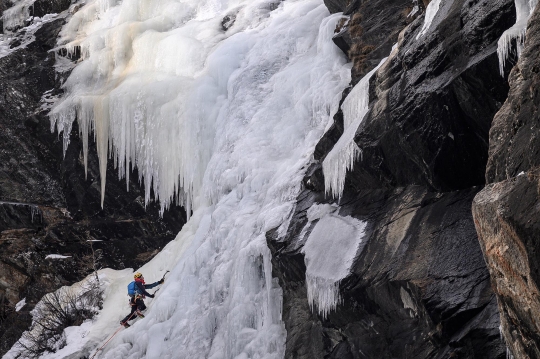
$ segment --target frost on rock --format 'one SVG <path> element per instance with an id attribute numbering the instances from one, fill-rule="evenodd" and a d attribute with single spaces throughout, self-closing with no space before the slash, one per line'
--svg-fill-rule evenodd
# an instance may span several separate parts
<path id="1" fill-rule="evenodd" d="M 35 0 L 19 0 L 13 2 L 13 6 L 3 12 L 2 18 L 3 22 L 3 33 L 10 33 L 25 25 L 25 21 L 30 17 L 30 8 L 34 5 Z"/>
<path id="2" fill-rule="evenodd" d="M 355 143 L 354 138 L 359 127 L 369 110 L 369 93 L 370 79 L 382 65 L 386 61 L 386 57 L 374 69 L 364 76 L 361 80 L 351 91 L 343 103 L 342 108 L 344 120 L 344 132 L 338 141 L 326 157 L 322 164 L 325 181 L 325 192 L 334 196 L 340 198 L 343 192 L 345 181 L 347 171 L 351 170 L 361 153 L 361 149 Z"/>
<path id="3" fill-rule="evenodd" d="M 140 270 L 146 277 L 159 279 L 165 270 L 171 271 L 155 299 L 148 299 L 145 319 L 137 319 L 131 328 L 119 332 L 99 354 L 98 358 L 169 358 L 218 359 L 251 358 L 280 359 L 284 356 L 286 332 L 281 318 L 282 294 L 277 281 L 272 277 L 271 254 L 266 244 L 266 231 L 278 228 L 286 229 L 315 147 L 338 108 L 342 92 L 350 81 L 350 63 L 331 40 L 340 15 L 330 15 L 321 0 L 272 1 L 266 0 L 220 1 L 211 0 L 111 1 L 89 1 L 74 15 L 61 32 L 61 45 L 74 53 L 80 47 L 83 60 L 78 63 L 65 84 L 65 95 L 51 111 L 52 124 L 63 133 L 66 146 L 73 121 L 77 119 L 86 150 L 93 130 L 102 167 L 111 156 L 123 177 L 129 176 L 129 167 L 138 166 L 149 196 L 152 189 L 165 207 L 174 200 L 192 207 L 193 214 L 176 238 Z M 131 273 L 111 284 L 119 293 L 107 293 L 102 311 L 88 333 L 88 344 L 80 356 L 90 356 L 118 327 L 118 323 L 128 312 L 126 286 L 132 279 Z M 222 26 L 223 17 L 235 14 L 235 22 L 225 31 Z"/>
<path id="4" fill-rule="evenodd" d="M 511 28 L 507 29 L 499 39 L 497 51 L 499 60 L 499 67 L 501 76 L 504 76 L 504 69 L 506 61 L 512 49 L 512 42 L 516 40 L 516 46 L 517 56 L 519 57 L 523 49 L 524 45 L 527 26 L 528 21 L 533 12 L 539 0 L 515 0 L 516 14 L 516 23 Z"/>
<path id="5" fill-rule="evenodd" d="M 27 15 L 20 15 L 21 14 L 28 14 L 28 8 L 21 7 L 22 4 L 27 4 L 25 1 L 18 3 L 8 10 L 4 11 L 3 19 L 8 21 L 7 26 L 5 21 L 4 24 L 4 33 L 0 34 L 0 58 L 6 56 L 19 49 L 24 48 L 35 40 L 34 34 L 45 24 L 58 18 L 61 15 L 55 14 L 47 14 L 40 18 L 38 17 L 33 17 L 27 18 Z M 15 14 L 19 14 L 23 20 L 19 21 L 19 17 Z M 16 42 L 16 46 L 12 45 Z"/>
<path id="6" fill-rule="evenodd" d="M 418 40 L 428 32 L 434 19 L 436 15 L 439 10 L 441 4 L 441 0 L 432 0 L 428 5 L 426 8 L 425 15 L 424 23 L 421 30 L 420 31 L 416 37 L 416 40 Z"/>
<path id="7" fill-rule="evenodd" d="M 340 281 L 348 275 L 354 260 L 362 249 L 362 244 L 366 223 L 350 217 L 342 217 L 336 214 L 326 214 L 316 224 L 303 247 L 304 258 L 306 265 L 306 279 L 309 304 L 312 310 L 316 309 L 325 318 L 328 313 L 336 308 L 340 301 L 339 287 Z"/>

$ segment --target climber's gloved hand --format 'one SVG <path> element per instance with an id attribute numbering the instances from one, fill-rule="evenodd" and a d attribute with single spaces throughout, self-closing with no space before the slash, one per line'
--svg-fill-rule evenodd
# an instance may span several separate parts
<path id="1" fill-rule="evenodd" d="M 162 284 L 164 283 L 164 279 L 163 278 L 157 283 Z"/>
<path id="2" fill-rule="evenodd" d="M 152 294 L 149 294 L 148 296 L 149 298 L 153 298 L 156 296 Z"/>

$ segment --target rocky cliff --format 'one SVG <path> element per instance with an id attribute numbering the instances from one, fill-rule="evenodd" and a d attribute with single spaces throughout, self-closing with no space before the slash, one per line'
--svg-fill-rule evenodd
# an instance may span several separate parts
<path id="1" fill-rule="evenodd" d="M 369 111 L 352 137 L 361 152 L 345 178 L 344 193 L 336 199 L 326 192 L 322 164 L 345 131 L 344 112 L 340 110 L 317 147 L 288 229 L 268 232 L 267 241 L 273 256 L 273 272 L 283 290 L 283 320 L 287 329 L 286 358 L 506 358 L 506 344 L 517 358 L 540 358 L 537 246 L 538 198 L 537 73 L 538 14 L 532 19 L 523 56 L 510 74 L 498 75 L 497 40 L 516 20 L 514 0 L 463 0 L 441 1 L 429 27 L 425 25 L 429 1 L 391 0 L 324 0 L 331 13 L 343 12 L 343 18 L 335 29 L 334 43 L 348 56 L 353 65 L 351 86 L 343 94 L 343 101 L 362 78 L 388 57 L 369 82 Z M 98 159 L 91 147 L 86 177 L 77 127 L 73 129 L 66 153 L 57 133 L 51 133 L 47 110 L 62 92 L 61 86 L 77 58 L 65 58 L 65 53 L 55 49 L 56 39 L 65 19 L 78 8 L 66 0 L 36 0 L 28 19 L 18 25 L 9 24 L 0 44 L 0 241 L 1 352 L 9 348 L 31 321 L 29 312 L 43 294 L 83 278 L 96 265 L 115 268 L 139 267 L 175 236 L 185 222 L 185 213 L 177 207 L 160 218 L 157 206 L 144 207 L 141 185 L 117 180 L 114 167 L 109 163 L 107 193 L 103 209 L 100 204 Z M 309 286 L 305 246 L 321 218 L 313 218 L 312 211 L 318 204 L 332 209 L 332 216 L 364 225 L 348 274 L 337 280 L 339 297 L 312 299 L 313 292 L 322 289 Z M 16 313 L 15 304 L 25 297 L 28 304 Z M 0 12 L 13 4 L 0 0 Z M 326 257 L 335 256 L 336 248 L 328 247 Z M 337 306 L 320 310 L 334 300 Z"/>
<path id="2" fill-rule="evenodd" d="M 525 48 L 519 61 L 513 69 L 509 77 L 510 91 L 507 100 L 494 119 L 490 134 L 489 160 L 487 164 L 486 177 L 487 186 L 475 197 L 473 208 L 474 219 L 479 235 L 480 242 L 490 271 L 493 290 L 497 295 L 501 317 L 502 331 L 511 351 L 516 358 L 540 358 L 540 300 L 539 293 L 540 277 L 539 258 L 540 248 L 538 242 L 540 217 L 539 208 L 539 158 L 540 144 L 538 139 L 540 134 L 538 111 L 540 101 L 538 90 L 540 60 L 536 46 L 540 40 L 540 13 L 537 9 L 529 21 Z"/>
<path id="3" fill-rule="evenodd" d="M 403 1 L 325 1 L 332 12 L 344 11 L 347 17 L 336 30 L 335 43 L 348 54 L 353 64 L 353 86 L 384 57 L 390 56 L 370 81 L 370 109 L 353 138 L 361 153 L 346 177 L 343 196 L 335 200 L 325 192 L 322 163 L 344 131 L 343 112 L 336 114 L 334 123 L 317 146 L 314 163 L 304 181 L 305 186 L 287 234 L 269 233 L 268 243 L 273 252 L 275 273 L 284 289 L 284 320 L 288 331 L 286 358 L 504 358 L 507 350 L 499 332 L 499 317 L 496 297 L 490 285 L 490 276 L 484 260 L 471 213 L 472 200 L 485 183 L 490 126 L 495 115 L 507 98 L 508 90 L 507 80 L 498 74 L 497 42 L 503 32 L 516 21 L 514 2 L 509 0 L 485 1 L 454 0 L 442 3 L 428 32 L 423 31 L 427 3 Z M 339 216 L 355 218 L 366 223 L 366 229 L 349 275 L 339 281 L 341 303 L 326 316 L 310 309 L 304 246 L 317 221 L 310 222 L 308 213 L 313 204 L 334 204 Z"/>
<path id="4" fill-rule="evenodd" d="M 135 180 L 126 185 L 125 181 L 115 180 L 118 176 L 111 164 L 108 169 L 109 182 L 103 210 L 100 204 L 99 168 L 95 148 L 90 149 L 87 178 L 82 159 L 82 147 L 77 128 L 72 128 L 71 143 L 63 155 L 61 136 L 50 131 L 51 125 L 47 113 L 51 103 L 61 92 L 61 85 L 68 73 L 72 59 L 62 58 L 62 54 L 54 51 L 57 36 L 66 18 L 72 12 L 71 1 L 53 0 L 37 0 L 30 10 L 31 17 L 16 28 L 6 29 L 0 48 L 0 326 L 0 355 L 10 348 L 28 326 L 31 319 L 29 312 L 44 294 L 80 280 L 90 273 L 94 267 L 137 268 L 153 257 L 165 244 L 176 236 L 185 221 L 185 214 L 179 207 L 166 212 L 162 219 L 159 215 L 159 206 L 144 207 L 144 190 Z M 14 305 L 24 298 L 27 304 L 17 313 Z M 54 64 L 65 64 L 65 71 L 58 74 Z M 2 1 L 0 5 L 1 12 L 12 5 Z"/>

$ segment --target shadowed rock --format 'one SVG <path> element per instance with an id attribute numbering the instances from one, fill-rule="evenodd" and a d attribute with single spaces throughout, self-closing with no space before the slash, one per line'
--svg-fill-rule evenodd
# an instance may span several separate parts
<path id="1" fill-rule="evenodd" d="M 538 289 L 540 285 L 540 245 L 538 241 L 540 233 L 539 190 L 540 166 L 540 133 L 538 111 L 540 100 L 538 93 L 540 59 L 537 49 L 540 38 L 540 14 L 538 7 L 529 22 L 525 47 L 517 64 L 512 70 L 509 77 L 510 92 L 507 100 L 495 117 L 490 132 L 489 158 L 486 173 L 486 180 L 490 184 L 476 196 L 473 206 L 473 213 L 480 241 L 491 275 L 492 285 L 497 296 L 501 315 L 502 332 L 509 347 L 515 358 L 540 358 L 540 295 Z"/>

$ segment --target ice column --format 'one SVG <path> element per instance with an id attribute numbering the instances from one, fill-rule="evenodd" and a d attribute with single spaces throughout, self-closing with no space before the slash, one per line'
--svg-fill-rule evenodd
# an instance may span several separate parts
<path id="1" fill-rule="evenodd" d="M 323 162 L 323 171 L 325 179 L 325 189 L 326 193 L 341 198 L 344 187 L 346 173 L 353 168 L 355 162 L 361 154 L 361 150 L 354 141 L 354 137 L 358 129 L 369 109 L 369 87 L 371 78 L 379 68 L 387 60 L 384 58 L 377 67 L 364 76 L 361 80 L 351 91 L 343 103 L 342 108 L 344 120 L 344 133 L 327 156 Z"/>
<path id="2" fill-rule="evenodd" d="M 517 52 L 518 58 L 522 51 L 524 44 L 528 20 L 532 14 L 539 0 L 515 0 L 516 14 L 516 23 L 510 28 L 505 31 L 498 42 L 498 47 L 497 51 L 499 59 L 499 64 L 501 76 L 504 76 L 504 69 L 506 61 L 512 48 L 512 41 L 515 40 L 517 47 Z"/>

